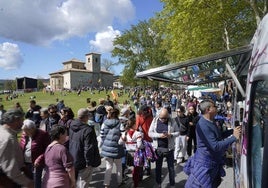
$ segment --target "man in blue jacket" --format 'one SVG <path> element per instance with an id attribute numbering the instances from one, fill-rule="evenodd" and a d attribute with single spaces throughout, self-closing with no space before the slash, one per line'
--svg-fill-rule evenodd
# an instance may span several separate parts
<path id="1" fill-rule="evenodd" d="M 200 103 L 199 108 L 201 112 L 202 116 L 198 122 L 196 126 L 197 150 L 194 156 L 189 159 L 184 167 L 184 172 L 189 175 L 189 176 L 185 185 L 185 188 L 198 188 L 202 187 L 211 188 L 215 188 L 219 186 L 221 182 L 221 177 L 225 176 L 225 172 L 223 168 L 224 162 L 224 156 L 225 152 L 229 146 L 239 138 L 241 133 L 241 127 L 237 127 L 232 130 L 222 133 L 215 123 L 214 118 L 217 113 L 217 108 L 212 100 L 205 100 Z"/>

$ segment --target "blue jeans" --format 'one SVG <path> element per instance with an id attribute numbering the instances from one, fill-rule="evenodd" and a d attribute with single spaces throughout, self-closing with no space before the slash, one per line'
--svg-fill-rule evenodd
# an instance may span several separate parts
<path id="1" fill-rule="evenodd" d="M 122 173 L 123 179 L 125 176 L 125 171 L 127 167 L 127 155 L 128 151 L 125 149 L 124 148 L 125 154 L 122 158 Z"/>
<path id="2" fill-rule="evenodd" d="M 174 159 L 174 150 L 169 151 L 166 153 L 162 153 L 156 150 L 158 157 L 158 159 L 156 161 L 156 166 L 155 170 L 156 178 L 156 183 L 160 185 L 162 182 L 161 178 L 162 172 L 162 167 L 164 156 L 167 160 L 166 161 L 167 163 L 169 175 L 169 180 L 170 186 L 175 186 L 175 176 Z"/>

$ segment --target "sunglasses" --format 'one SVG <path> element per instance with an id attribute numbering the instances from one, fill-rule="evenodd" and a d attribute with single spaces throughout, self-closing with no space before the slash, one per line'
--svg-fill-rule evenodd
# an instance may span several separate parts
<path id="1" fill-rule="evenodd" d="M 169 118 L 165 117 L 162 117 L 164 118 L 159 117 L 160 120 L 167 120 Z"/>

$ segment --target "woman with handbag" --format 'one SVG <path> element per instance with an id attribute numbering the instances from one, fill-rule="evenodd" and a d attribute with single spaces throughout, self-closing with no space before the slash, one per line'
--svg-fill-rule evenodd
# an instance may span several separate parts
<path id="1" fill-rule="evenodd" d="M 143 132 L 144 136 L 144 140 L 149 142 L 153 142 L 152 138 L 148 135 L 149 129 L 153 120 L 153 116 L 151 107 L 150 107 L 145 104 L 140 107 L 136 118 L 136 130 Z M 146 167 L 145 168 L 146 175 L 149 176 L 151 175 L 151 164 L 152 163 L 148 162 L 148 166 Z M 142 171 L 141 177 L 143 176 L 143 172 Z"/>
<path id="2" fill-rule="evenodd" d="M 143 133 L 135 129 L 135 122 L 136 124 L 135 116 L 127 121 L 127 124 L 125 128 L 125 131 L 120 138 L 119 143 L 120 144 L 125 144 L 126 149 L 128 152 L 127 160 L 129 164 L 127 165 L 132 166 L 134 166 L 134 167 L 132 171 L 132 175 L 134 186 L 134 187 L 138 187 L 139 182 L 140 178 L 141 170 L 142 172 L 143 168 L 142 166 L 135 166 L 134 165 L 133 157 L 134 159 L 134 152 L 138 149 L 142 149 L 143 147 L 142 141 L 143 137 Z"/>

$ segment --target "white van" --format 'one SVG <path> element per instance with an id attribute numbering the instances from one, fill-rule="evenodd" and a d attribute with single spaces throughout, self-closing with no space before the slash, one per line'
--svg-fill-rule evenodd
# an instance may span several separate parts
<path id="1" fill-rule="evenodd" d="M 246 96 L 243 117 L 242 136 L 240 142 L 234 146 L 234 181 L 235 187 L 248 188 L 252 187 L 255 188 L 268 188 L 268 113 L 268 15 L 266 15 L 261 22 L 252 40 L 252 53 L 248 73 L 246 89 Z"/>

